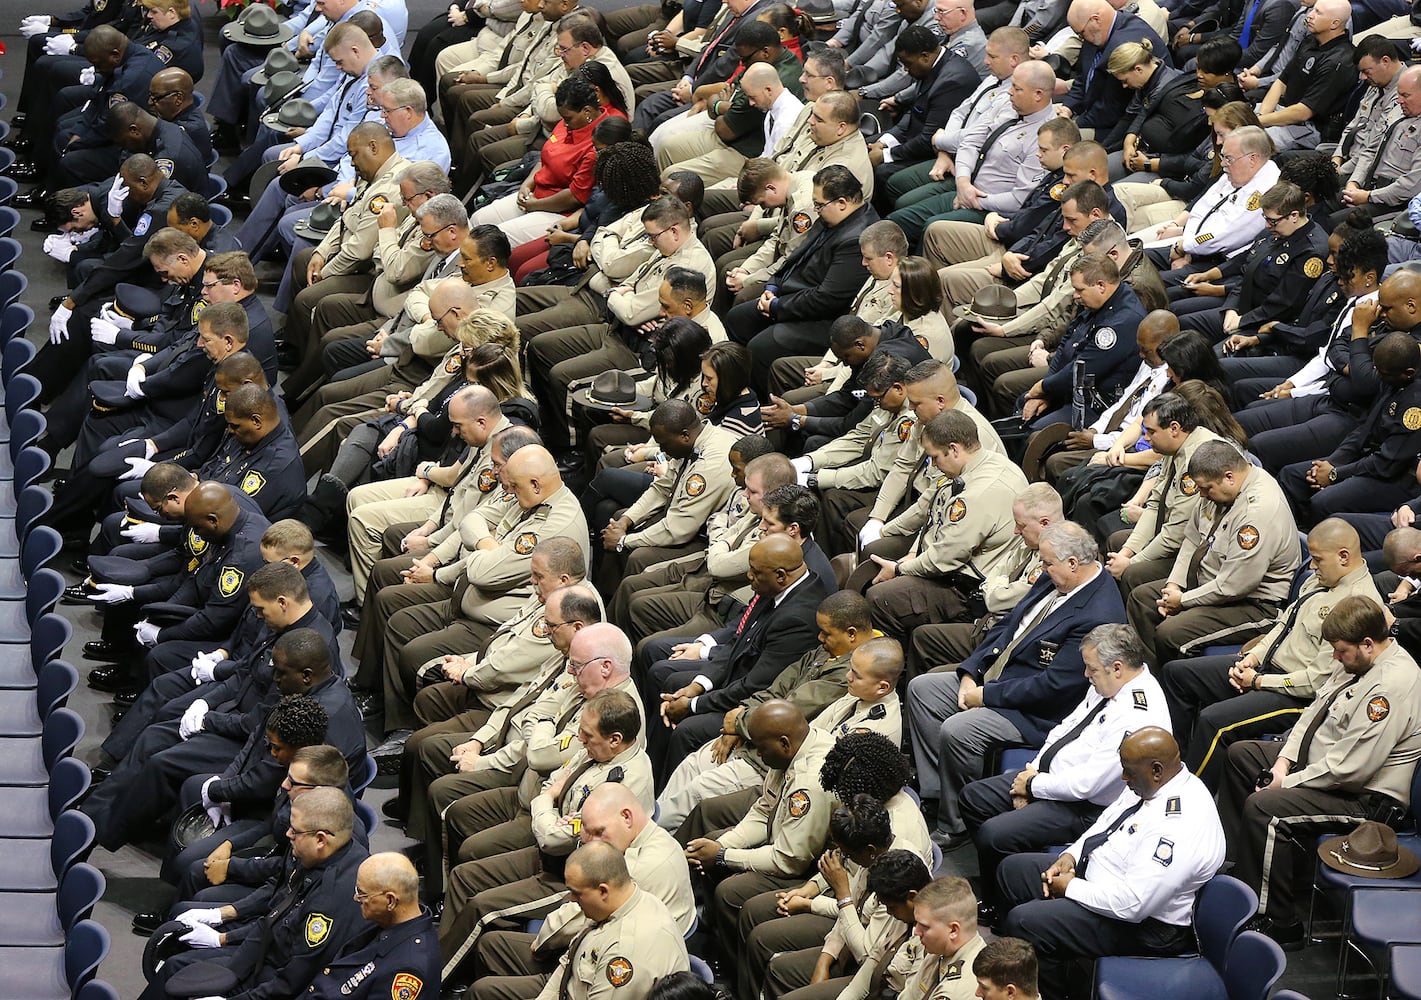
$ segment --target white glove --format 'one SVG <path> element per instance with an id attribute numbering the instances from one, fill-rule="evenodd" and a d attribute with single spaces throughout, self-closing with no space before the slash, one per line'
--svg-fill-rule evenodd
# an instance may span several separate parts
<path id="1" fill-rule="evenodd" d="M 860 548 L 863 548 L 882 538 L 884 523 L 875 519 L 870 519 L 864 524 L 859 533 Z"/>
<path id="2" fill-rule="evenodd" d="M 67 234 L 53 234 L 45 238 L 43 249 L 45 253 L 60 262 L 67 263 L 77 246 L 68 238 Z"/>
<path id="3" fill-rule="evenodd" d="M 125 396 L 134 399 L 141 399 L 144 395 L 142 384 L 146 377 L 146 370 L 143 366 L 135 364 L 131 367 L 126 379 Z"/>
<path id="4" fill-rule="evenodd" d="M 109 190 L 106 207 L 109 218 L 117 218 L 121 216 L 123 204 L 130 192 L 121 175 L 116 177 L 114 183 Z"/>
<path id="5" fill-rule="evenodd" d="M 79 77 L 80 85 L 87 86 L 94 86 L 96 78 L 96 69 L 92 66 L 88 66 L 81 70 Z"/>
<path id="6" fill-rule="evenodd" d="M 179 727 L 180 737 L 185 740 L 203 729 L 203 721 L 209 709 L 208 703 L 203 699 L 195 700 L 182 716 Z M 209 805 L 206 795 L 206 784 L 203 785 L 204 805 Z"/>
<path id="7" fill-rule="evenodd" d="M 129 469 L 119 475 L 119 480 L 132 480 L 141 478 L 155 463 L 149 460 L 135 457 L 124 459 Z"/>
<path id="8" fill-rule="evenodd" d="M 99 317 L 125 331 L 130 331 L 133 327 L 133 319 L 123 315 L 118 312 L 113 302 L 108 302 L 101 307 Z M 84 232 L 89 233 L 97 232 L 97 229 Z"/>
<path id="9" fill-rule="evenodd" d="M 1421 38 L 1416 38 L 1411 40 L 1411 48 L 1414 53 L 1421 54 Z"/>
<path id="10" fill-rule="evenodd" d="M 28 38 L 48 32 L 52 23 L 52 18 L 47 15 L 31 15 L 22 20 L 19 29 L 23 37 Z"/>
<path id="11" fill-rule="evenodd" d="M 219 804 L 210 807 L 205 810 L 208 817 L 213 824 L 215 829 L 219 829 L 224 826 L 230 823 L 230 812 L 229 807 L 225 804 Z"/>
<path id="12" fill-rule="evenodd" d="M 115 345 L 120 331 L 116 325 L 100 318 L 95 317 L 91 322 L 91 339 L 97 343 Z"/>
<path id="13" fill-rule="evenodd" d="M 136 524 L 128 525 L 121 532 L 122 536 L 136 543 L 153 543 L 159 541 L 160 526 L 149 522 L 141 522 Z M 145 460 L 129 459 L 130 462 Z"/>
<path id="14" fill-rule="evenodd" d="M 199 925 L 192 928 L 178 939 L 194 948 L 216 948 L 222 945 L 222 934 L 211 926 Z"/>
<path id="15" fill-rule="evenodd" d="M 222 922 L 220 908 L 193 908 L 178 914 L 175 919 L 190 928 L 201 926 L 214 926 Z"/>
<path id="16" fill-rule="evenodd" d="M 209 653 L 202 653 L 193 658 L 190 669 L 190 674 L 195 684 L 204 684 L 215 680 L 215 667 L 219 660 Z"/>
<path id="17" fill-rule="evenodd" d="M 799 474 L 806 474 L 812 471 L 812 460 L 807 456 L 802 456 L 791 460 L 791 464 Z"/>
<path id="18" fill-rule="evenodd" d="M 77 42 L 75 36 L 66 34 L 61 34 L 46 40 L 44 47 L 45 54 L 55 56 L 69 55 L 77 48 Z"/>
<path id="19" fill-rule="evenodd" d="M 131 601 L 134 595 L 134 590 L 132 586 L 101 583 L 94 585 L 95 594 L 90 595 L 90 600 L 103 604 L 116 604 Z"/>
<path id="20" fill-rule="evenodd" d="M 135 624 L 134 629 L 137 641 L 144 646 L 151 647 L 157 644 L 160 628 L 145 620 Z"/>
<path id="21" fill-rule="evenodd" d="M 202 804 L 205 809 L 210 809 L 216 804 L 209 796 L 208 791 L 210 786 L 219 779 L 215 775 L 206 779 L 201 787 L 201 798 Z"/>
<path id="22" fill-rule="evenodd" d="M 119 443 L 121 447 L 142 441 L 144 445 L 144 458 L 151 460 L 157 451 L 156 445 L 149 439 L 132 438 L 123 440 Z"/>
<path id="23" fill-rule="evenodd" d="M 72 310 L 62 304 L 56 308 L 49 325 L 49 332 L 50 342 L 56 345 L 67 340 L 69 336 L 67 325 L 72 315 Z"/>

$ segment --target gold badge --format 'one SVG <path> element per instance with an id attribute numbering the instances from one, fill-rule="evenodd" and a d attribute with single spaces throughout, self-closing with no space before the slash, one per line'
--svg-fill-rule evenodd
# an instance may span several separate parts
<path id="1" fill-rule="evenodd" d="M 813 223 L 809 213 L 801 211 L 795 213 L 791 220 L 791 225 L 795 233 L 801 235 L 807 232 Z"/>
<path id="2" fill-rule="evenodd" d="M 371 212 L 378 215 L 387 205 L 387 199 L 382 195 L 377 195 L 370 200 L 369 207 Z"/>
<path id="3" fill-rule="evenodd" d="M 690 498 L 698 497 L 704 493 L 707 485 L 704 477 L 698 474 L 693 474 L 686 479 L 686 493 Z"/>
<path id="4" fill-rule="evenodd" d="M 702 392 L 698 397 L 696 401 L 696 410 L 703 416 L 711 413 L 715 406 L 715 400 L 713 396 Z"/>
<path id="5" fill-rule="evenodd" d="M 410 973 L 400 973 L 394 978 L 391 988 L 391 1000 L 415 1000 L 419 996 L 423 986 L 422 979 Z"/>
<path id="6" fill-rule="evenodd" d="M 219 391 L 216 397 L 215 404 L 215 412 L 218 414 L 224 414 L 226 405 L 226 393 Z"/>
<path id="7" fill-rule="evenodd" d="M 897 433 L 900 443 L 908 441 L 914 425 L 914 419 L 905 417 L 900 422 L 898 426 Z"/>
<path id="8" fill-rule="evenodd" d="M 266 483 L 264 476 L 255 470 L 247 472 L 241 483 L 240 487 L 243 492 L 253 496 L 260 492 Z"/>
<path id="9" fill-rule="evenodd" d="M 492 469 L 484 469 L 479 474 L 477 482 L 477 487 L 480 492 L 485 494 L 491 491 L 497 483 L 497 477 Z"/>
<path id="10" fill-rule="evenodd" d="M 1378 695 L 1369 700 L 1367 707 L 1367 715 L 1370 721 L 1375 722 L 1383 720 L 1389 713 L 1389 700 L 1384 696 Z"/>
<path id="11" fill-rule="evenodd" d="M 1253 211 L 1258 210 L 1261 204 L 1261 194 L 1257 191 L 1255 191 L 1248 200 L 1246 207 L 1248 211 Z"/>
<path id="12" fill-rule="evenodd" d="M 609 982 L 614 988 L 622 987 L 632 980 L 634 973 L 633 965 L 627 958 L 618 956 L 609 960 L 606 970 L 606 975 Z"/>
<path id="13" fill-rule="evenodd" d="M 188 546 L 191 552 L 195 555 L 200 555 L 208 548 L 208 542 L 200 536 L 193 530 L 189 528 L 188 537 Z"/>
<path id="14" fill-rule="evenodd" d="M 1068 185 L 1062 182 L 1056 184 L 1051 188 L 1049 193 L 1051 198 L 1054 200 L 1059 201 L 1064 191 Z"/>
<path id="15" fill-rule="evenodd" d="M 1254 526 L 1250 525 L 1246 525 L 1237 531 L 1237 541 L 1240 547 L 1246 551 L 1251 550 L 1256 547 L 1260 539 L 1260 534 Z"/>
<path id="16" fill-rule="evenodd" d="M 805 815 L 809 811 L 811 803 L 809 793 L 804 788 L 791 793 L 788 799 L 788 810 L 790 817 L 799 818 Z"/>
<path id="17" fill-rule="evenodd" d="M 535 622 L 532 628 L 534 636 L 540 639 L 547 638 L 550 633 L 550 629 L 545 615 L 540 615 Z"/>
<path id="18" fill-rule="evenodd" d="M 1321 258 L 1317 257 L 1311 257 L 1305 262 L 1303 270 L 1305 274 L 1308 278 L 1315 279 L 1321 275 L 1323 270 L 1323 262 Z"/>
<path id="19" fill-rule="evenodd" d="M 1187 496 L 1193 496 L 1197 494 L 1198 490 L 1197 483 L 1187 474 L 1181 478 L 1180 487 L 1182 493 Z"/>
<path id="20" fill-rule="evenodd" d="M 1403 415 L 1402 421 L 1405 428 L 1412 431 L 1421 429 L 1421 408 L 1416 407 L 1412 407 L 1407 409 Z"/>
<path id="21" fill-rule="evenodd" d="M 235 568 L 231 567 L 223 567 L 219 579 L 219 590 L 222 596 L 231 597 L 237 593 L 243 582 L 244 574 Z"/>
<path id="22" fill-rule="evenodd" d="M 948 509 L 948 518 L 951 523 L 955 523 L 959 522 L 966 516 L 967 510 L 967 506 L 964 500 L 958 498 L 953 500 Z"/>
<path id="23" fill-rule="evenodd" d="M 521 555 L 527 555 L 531 553 L 537 544 L 538 539 L 536 534 L 532 532 L 524 532 L 518 536 L 514 543 L 514 548 L 515 552 Z"/>
<path id="24" fill-rule="evenodd" d="M 304 932 L 306 942 L 309 947 L 317 947 L 323 943 L 330 934 L 331 926 L 331 919 L 322 913 L 311 913 L 307 919 Z"/>
<path id="25" fill-rule="evenodd" d="M 461 354 L 456 353 L 448 356 L 445 362 L 445 372 L 448 374 L 456 374 L 462 369 L 464 361 Z"/>

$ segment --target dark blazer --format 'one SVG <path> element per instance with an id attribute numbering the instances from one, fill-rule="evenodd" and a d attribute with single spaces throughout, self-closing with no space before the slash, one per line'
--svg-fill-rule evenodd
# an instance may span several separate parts
<path id="1" fill-rule="evenodd" d="M 1188 96 L 1199 89 L 1195 75 L 1177 72 L 1161 64 L 1145 88 L 1136 95 L 1127 108 L 1127 119 L 1118 130 L 1119 142 L 1117 146 L 1106 146 L 1112 149 L 1122 147 L 1126 133 L 1138 135 L 1140 148 L 1152 156 L 1160 156 L 1166 153 L 1189 153 L 1211 132 L 1201 100 Z"/>
<path id="2" fill-rule="evenodd" d="M 968 60 L 946 48 L 942 56 L 919 84 L 917 95 L 912 105 L 889 132 L 899 141 L 893 149 L 892 159 L 893 165 L 906 165 L 934 158 L 936 152 L 932 144 L 933 133 L 944 125 L 958 106 L 968 99 L 981 81 L 980 75 Z"/>
<path id="3" fill-rule="evenodd" d="M 760 599 L 743 630 L 737 637 L 738 618 L 711 634 L 718 643 L 702 672 L 716 684 L 716 689 L 697 699 L 696 714 L 723 713 L 739 705 L 744 698 L 769 686 L 784 668 L 794 662 L 818 642 L 817 609 L 828 594 L 817 575 L 807 572 L 804 581 L 794 588 L 776 608 L 772 599 Z M 724 647 L 728 653 L 717 656 Z"/>
<path id="4" fill-rule="evenodd" d="M 1027 741 L 1039 746 L 1049 732 L 1084 696 L 1088 687 L 1078 643 L 1096 625 L 1127 621 L 1117 582 L 1102 566 L 1097 576 L 1018 643 L 1002 675 L 983 688 L 983 703 L 1014 724 Z M 1048 575 L 1043 575 L 1010 614 L 989 631 L 980 646 L 960 664 L 956 673 L 969 675 L 979 682 L 999 654 L 1007 647 L 1023 620 L 1054 587 Z"/>
<path id="5" fill-rule="evenodd" d="M 1118 11 L 1109 36 L 1102 47 L 1083 40 L 1077 64 L 1077 75 L 1062 103 L 1069 107 L 1082 128 L 1111 128 L 1122 118 L 1131 93 L 1107 69 L 1110 58 L 1116 48 L 1124 42 L 1149 40 L 1155 55 L 1167 64 L 1170 60 L 1169 51 L 1165 43 L 1143 19 L 1124 11 Z"/>
<path id="6" fill-rule="evenodd" d="M 878 220 L 877 212 L 866 203 L 834 228 L 826 227 L 821 219 L 816 219 L 802 242 L 769 280 L 766 286 L 776 297 L 770 313 L 774 323 L 821 319 L 824 323 L 824 338 L 827 346 L 829 322 L 849 311 L 853 298 L 869 275 L 863 266 L 859 238 L 865 228 Z"/>

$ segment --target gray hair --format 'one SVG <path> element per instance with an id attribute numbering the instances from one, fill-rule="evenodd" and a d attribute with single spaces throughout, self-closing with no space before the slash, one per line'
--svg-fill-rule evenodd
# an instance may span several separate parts
<path id="1" fill-rule="evenodd" d="M 1247 125 L 1234 130 L 1227 138 L 1236 141 L 1242 154 L 1257 153 L 1262 161 L 1266 161 L 1271 158 L 1275 151 L 1274 143 L 1265 130 L 1261 126 Z"/>
<path id="2" fill-rule="evenodd" d="M 458 197 L 449 193 L 433 196 L 415 212 L 416 218 L 422 221 L 427 218 L 432 219 L 442 227 L 453 226 L 468 229 L 469 221 L 467 210 Z"/>
<path id="3" fill-rule="evenodd" d="M 1031 483 L 1014 498 L 1014 504 L 1021 506 L 1024 512 L 1029 515 L 1046 516 L 1053 521 L 1058 521 L 1064 516 L 1063 501 L 1058 491 L 1047 483 Z"/>
<path id="4" fill-rule="evenodd" d="M 1049 543 L 1057 559 L 1062 561 L 1074 558 L 1081 564 L 1093 563 L 1099 560 L 1098 544 L 1092 535 L 1083 526 L 1071 521 L 1061 521 L 1050 525 L 1042 530 L 1038 544 L 1043 546 Z"/>
<path id="5" fill-rule="evenodd" d="M 380 80 L 391 82 L 396 79 L 409 79 L 409 69 L 405 62 L 398 56 L 391 54 L 376 57 L 367 68 L 367 76 L 377 76 Z"/>
<path id="6" fill-rule="evenodd" d="M 1093 221 L 1082 234 L 1082 242 L 1087 252 L 1097 254 L 1106 253 L 1111 250 L 1125 245 L 1128 241 L 1127 233 L 1114 218 Z"/>
<path id="7" fill-rule="evenodd" d="M 406 78 L 399 78 L 386 83 L 382 89 L 383 93 L 387 95 L 397 102 L 396 106 L 408 106 L 420 115 L 426 114 L 428 109 L 427 99 L 423 86 L 414 80 Z"/>
<path id="8" fill-rule="evenodd" d="M 1101 665 L 1105 666 L 1118 661 L 1129 670 L 1137 671 L 1146 666 L 1149 654 L 1143 642 L 1134 628 L 1127 624 L 1109 623 L 1096 626 L 1082 638 L 1080 645 L 1082 649 L 1093 648 Z"/>
<path id="9" fill-rule="evenodd" d="M 436 162 L 425 160 L 417 161 L 402 169 L 397 176 L 397 183 L 410 182 L 418 192 L 430 191 L 436 195 L 451 193 L 452 185 L 446 172 Z"/>

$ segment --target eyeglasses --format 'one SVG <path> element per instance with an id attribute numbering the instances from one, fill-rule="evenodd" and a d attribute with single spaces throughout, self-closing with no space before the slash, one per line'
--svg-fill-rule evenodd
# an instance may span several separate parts
<path id="1" fill-rule="evenodd" d="M 312 789 L 322 787 L 329 787 L 318 784 L 303 782 L 292 779 L 288 776 L 284 781 L 285 785 L 292 790 L 297 789 Z"/>
<path id="2" fill-rule="evenodd" d="M 657 232 L 653 232 L 648 229 L 645 230 L 648 240 L 654 244 L 674 227 L 671 227 Z"/>
<path id="3" fill-rule="evenodd" d="M 830 205 L 843 200 L 842 198 L 824 201 L 812 200 L 813 209 L 817 212 L 821 212 Z"/>
<path id="4" fill-rule="evenodd" d="M 1270 216 L 1264 213 L 1263 218 L 1266 226 L 1272 227 L 1289 218 L 1294 213 L 1289 213 L 1282 216 Z"/>
<path id="5" fill-rule="evenodd" d="M 581 673 L 585 668 L 594 663 L 603 660 L 610 659 L 606 656 L 595 656 L 581 662 L 569 659 L 568 664 L 569 672 L 575 676 Z"/>
<path id="6" fill-rule="evenodd" d="M 357 887 L 354 893 L 354 898 L 358 903 L 363 903 L 374 897 L 387 894 L 383 892 L 366 892 L 361 890 Z"/>
<path id="7" fill-rule="evenodd" d="M 293 826 L 288 828 L 288 835 L 293 839 L 318 834 L 322 834 L 328 837 L 333 836 L 332 832 L 324 829 L 298 830 Z"/>
<path id="8" fill-rule="evenodd" d="M 1220 161 L 1222 165 L 1226 167 L 1242 159 L 1255 155 L 1251 151 L 1234 156 L 1220 153 Z"/>
<path id="9" fill-rule="evenodd" d="M 423 191 L 407 198 L 401 195 L 401 202 L 406 207 L 414 207 L 414 202 L 418 199 L 432 197 L 433 192 L 427 191 Z"/>
<path id="10" fill-rule="evenodd" d="M 559 44 L 554 47 L 555 54 L 560 57 L 574 50 L 578 46 L 563 46 Z"/>
<path id="11" fill-rule="evenodd" d="M 230 279 L 218 279 L 210 281 L 204 280 L 201 284 L 201 288 L 205 290 L 217 285 L 230 283 Z"/>
<path id="12" fill-rule="evenodd" d="M 571 620 L 555 622 L 545 618 L 545 623 L 550 632 L 573 623 Z"/>
<path id="13" fill-rule="evenodd" d="M 149 103 L 158 103 L 174 96 L 180 96 L 182 92 L 177 91 L 173 91 L 162 94 L 150 94 L 149 99 Z"/>
<path id="14" fill-rule="evenodd" d="M 412 106 L 408 105 L 402 105 L 387 109 L 382 109 L 380 113 L 381 117 L 387 117 L 402 109 L 412 109 Z"/>

